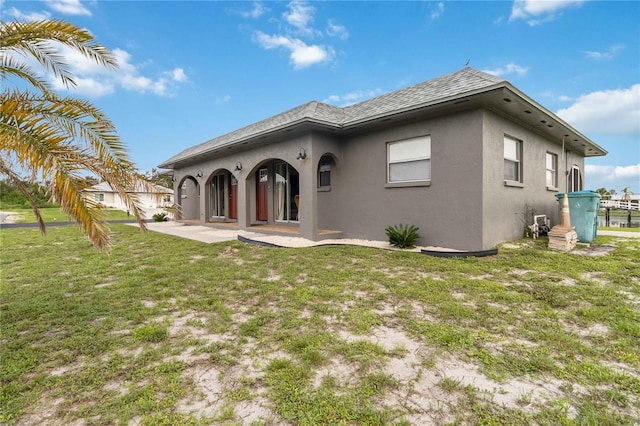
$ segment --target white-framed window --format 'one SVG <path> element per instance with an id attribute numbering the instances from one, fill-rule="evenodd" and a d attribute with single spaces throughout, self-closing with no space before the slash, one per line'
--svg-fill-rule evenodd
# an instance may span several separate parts
<path id="1" fill-rule="evenodd" d="M 574 165 L 571 170 L 569 175 L 568 192 L 582 191 L 583 187 L 583 183 L 581 171 L 577 165 Z"/>
<path id="2" fill-rule="evenodd" d="M 323 155 L 320 160 L 318 166 L 318 188 L 326 188 L 331 186 L 331 157 L 328 155 Z"/>
<path id="3" fill-rule="evenodd" d="M 180 194 L 182 199 L 187 198 L 187 191 L 188 185 L 186 179 L 181 186 L 180 190 Z"/>
<path id="4" fill-rule="evenodd" d="M 104 202 L 104 193 L 96 193 L 95 196 L 95 201 L 98 202 Z"/>
<path id="5" fill-rule="evenodd" d="M 558 188 L 558 155 L 547 151 L 546 156 L 546 186 L 549 188 Z"/>
<path id="6" fill-rule="evenodd" d="M 431 180 L 431 136 L 422 136 L 415 138 L 392 142 L 387 143 L 387 150 L 388 166 L 387 171 L 388 183 L 421 182 L 426 182 Z"/>
<path id="7" fill-rule="evenodd" d="M 504 138 L 504 180 L 509 181 L 522 183 L 522 141 L 506 136 Z"/>

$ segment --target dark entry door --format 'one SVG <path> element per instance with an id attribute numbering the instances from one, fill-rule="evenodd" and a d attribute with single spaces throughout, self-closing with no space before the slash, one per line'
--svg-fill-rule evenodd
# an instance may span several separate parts
<path id="1" fill-rule="evenodd" d="M 237 195 L 238 181 L 232 174 L 230 178 L 229 189 L 229 219 L 237 219 Z"/>
<path id="2" fill-rule="evenodd" d="M 256 219 L 259 221 L 268 221 L 268 169 L 264 168 L 265 169 L 259 169 L 257 178 L 257 192 L 256 194 L 257 198 L 256 202 L 257 206 L 256 213 Z"/>

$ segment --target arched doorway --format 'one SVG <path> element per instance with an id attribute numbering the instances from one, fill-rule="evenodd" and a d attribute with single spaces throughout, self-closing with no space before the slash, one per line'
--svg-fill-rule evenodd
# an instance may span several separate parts
<path id="1" fill-rule="evenodd" d="M 200 186 L 196 179 L 191 176 L 187 176 L 183 180 L 179 187 L 179 196 L 178 203 L 180 206 L 180 217 L 184 220 L 196 220 L 200 218 Z"/>
<path id="2" fill-rule="evenodd" d="M 300 187 L 300 180 L 298 171 L 287 162 L 279 160 L 275 160 L 264 163 L 255 170 L 256 193 L 255 203 L 256 205 L 255 214 L 255 220 L 259 222 L 298 222 L 300 215 L 300 205 L 299 201 Z"/>
<path id="3" fill-rule="evenodd" d="M 221 170 L 214 173 L 210 178 L 208 182 L 208 221 L 234 220 L 237 220 L 237 211 L 238 182 L 235 176 L 228 170 Z"/>

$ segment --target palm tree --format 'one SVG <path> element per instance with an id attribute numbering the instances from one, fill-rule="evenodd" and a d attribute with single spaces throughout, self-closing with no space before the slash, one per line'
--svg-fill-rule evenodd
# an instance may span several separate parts
<path id="1" fill-rule="evenodd" d="M 61 97 L 52 91 L 46 80 L 28 64 L 29 58 L 34 59 L 68 87 L 75 86 L 74 76 L 55 46 L 60 44 L 71 48 L 100 65 L 110 68 L 117 68 L 116 59 L 106 48 L 96 43 L 88 31 L 60 20 L 44 20 L 35 22 L 0 22 L 0 79 L 4 88 L 0 94 L 0 175 L 7 176 L 28 199 L 44 234 L 45 225 L 27 184 L 20 177 L 20 173 L 29 173 L 31 182 L 39 180 L 46 183 L 53 199 L 70 218 L 76 221 L 81 229 L 98 250 L 108 250 L 110 246 L 109 229 L 106 223 L 105 213 L 95 201 L 82 196 L 87 183 L 84 177 L 88 173 L 109 184 L 125 202 L 138 221 L 142 229 L 146 229 L 137 197 L 126 191 L 141 179 L 127 153 L 126 148 L 117 135 L 115 127 L 108 117 L 88 101 L 69 97 Z M 10 76 L 17 80 L 15 87 L 8 86 Z"/>
<path id="2" fill-rule="evenodd" d="M 634 194 L 633 193 L 632 190 L 631 192 L 628 186 L 626 187 L 625 187 L 621 190 L 624 195 L 623 196 L 623 200 L 630 200 L 630 195 Z"/>
<path id="3" fill-rule="evenodd" d="M 599 194 L 601 194 L 600 195 L 602 199 L 606 199 L 610 197 L 609 191 L 606 188 L 602 187 L 600 188 L 598 188 L 594 191 Z"/>

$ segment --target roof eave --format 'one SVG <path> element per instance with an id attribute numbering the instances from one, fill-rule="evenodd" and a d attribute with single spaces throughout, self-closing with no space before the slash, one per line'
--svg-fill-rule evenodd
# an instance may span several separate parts
<path id="1" fill-rule="evenodd" d="M 603 148 L 579 131 L 556 114 L 552 112 L 531 98 L 511 84 L 505 81 L 504 89 L 509 91 L 515 96 L 519 97 L 522 101 L 538 111 L 541 114 L 552 120 L 565 130 L 567 134 L 574 134 L 576 138 L 581 140 L 590 147 L 585 147 L 585 157 L 604 156 L 609 152 Z M 589 151 L 595 152 L 591 155 Z"/>
<path id="2" fill-rule="evenodd" d="M 374 115 L 344 123 L 343 128 L 347 129 L 389 117 L 408 113 L 419 110 L 458 101 L 481 94 L 489 92 L 504 87 L 505 81 L 481 88 L 449 96 L 410 106 L 410 107 L 398 109 L 380 114 Z"/>
<path id="3" fill-rule="evenodd" d="M 246 143 L 250 146 L 251 142 L 256 142 L 275 135 L 280 132 L 288 131 L 304 125 L 311 124 L 333 129 L 339 129 L 343 126 L 339 124 L 317 119 L 305 117 L 289 123 L 255 133 L 248 136 L 237 139 L 230 142 L 214 146 L 196 153 L 180 158 L 171 159 L 158 165 L 159 168 L 168 169 L 173 169 L 178 165 L 187 165 L 203 157 L 207 157 L 223 149 L 229 148 Z M 244 149 L 240 149 L 242 152 Z"/>

